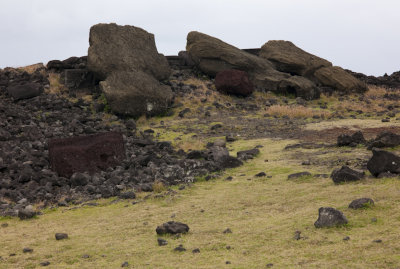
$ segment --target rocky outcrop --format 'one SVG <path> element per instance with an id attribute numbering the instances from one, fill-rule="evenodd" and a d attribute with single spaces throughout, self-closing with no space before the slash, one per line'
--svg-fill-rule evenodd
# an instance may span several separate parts
<path id="1" fill-rule="evenodd" d="M 169 86 L 159 84 L 159 81 L 168 79 L 170 74 L 170 69 L 167 61 L 165 57 L 157 52 L 153 35 L 140 28 L 132 26 L 119 26 L 115 24 L 96 24 L 90 30 L 90 46 L 88 52 L 88 57 L 87 64 L 89 71 L 93 72 L 98 79 L 102 80 L 100 87 L 104 93 L 111 109 L 115 113 L 127 116 L 153 115 L 165 112 L 172 100 L 172 92 Z"/>
<path id="2" fill-rule="evenodd" d="M 235 70 L 225 70 L 217 73 L 215 80 L 215 85 L 217 90 L 223 93 L 225 93 L 242 96 L 247 96 L 251 94 L 254 90 L 254 88 L 248 77 L 247 73 L 245 71 Z"/>
<path id="3" fill-rule="evenodd" d="M 241 50 L 218 39 L 199 32 L 193 31 L 188 34 L 187 39 L 187 44 L 186 48 L 191 58 L 200 70 L 210 76 L 215 77 L 218 72 L 230 69 L 235 69 L 247 72 L 252 83 L 257 87 L 281 93 L 287 93 L 287 91 L 294 91 L 288 93 L 293 93 L 298 97 L 302 97 L 306 99 L 315 98 L 318 94 L 315 87 L 312 87 L 313 82 L 309 82 L 306 89 L 302 89 L 302 91 L 298 91 L 299 86 L 304 83 L 304 79 L 300 80 L 297 76 L 292 78 L 290 74 L 277 71 L 272 63 L 265 59 Z"/>
<path id="4" fill-rule="evenodd" d="M 358 209 L 367 208 L 374 205 L 374 201 L 370 198 L 361 198 L 354 200 L 349 204 L 349 208 L 354 209 Z"/>
<path id="5" fill-rule="evenodd" d="M 390 132 L 381 132 L 376 138 L 369 142 L 368 150 L 369 149 L 376 148 L 391 147 L 395 147 L 400 145 L 400 135 Z"/>
<path id="6" fill-rule="evenodd" d="M 87 65 L 89 70 L 95 73 L 99 79 L 104 80 L 112 73 L 122 71 L 136 71 L 140 70 L 153 76 L 158 80 L 167 80 L 170 74 L 170 69 L 167 60 L 163 55 L 158 53 L 155 44 L 154 35 L 140 28 L 132 26 L 122 26 L 112 23 L 110 24 L 98 24 L 91 27 L 89 40 L 90 46 L 88 52 Z"/>
<path id="7" fill-rule="evenodd" d="M 359 144 L 365 144 L 366 142 L 366 141 L 361 131 L 357 131 L 351 135 L 343 134 L 338 136 L 337 139 L 337 146 L 341 147 L 344 146 L 356 147 Z"/>
<path id="8" fill-rule="evenodd" d="M 336 91 L 345 93 L 356 92 L 364 92 L 368 89 L 365 84 L 340 67 L 334 66 L 328 61 L 326 60 L 311 54 L 295 46 L 292 42 L 280 40 L 269 41 L 261 47 L 260 56 L 272 62 L 277 70 L 295 75 L 303 76 L 313 81 L 319 86 L 329 87 Z"/>
<path id="9" fill-rule="evenodd" d="M 87 61 L 87 56 L 83 56 L 81 57 L 70 57 L 67 59 L 60 61 L 62 60 L 52 60 L 47 63 L 46 68 L 50 71 L 57 72 L 61 72 L 67 69 L 86 69 Z"/>
<path id="10" fill-rule="evenodd" d="M 163 85 L 153 77 L 141 71 L 133 71 L 129 72 L 116 72 L 112 74 L 104 81 L 100 82 L 100 90 L 104 93 L 111 110 L 115 113 L 121 115 L 138 117 L 145 114 L 150 116 L 160 114 L 166 111 L 172 102 L 173 96 L 172 92 L 169 86 Z"/>
<path id="11" fill-rule="evenodd" d="M 274 64 L 277 70 L 294 75 L 309 77 L 312 77 L 315 71 L 322 67 L 329 67 L 333 64 L 324 59 L 320 58 L 305 51 L 299 48 L 289 41 L 277 40 L 271 40 L 264 44 L 261 49 L 260 53 L 260 57 L 267 59 Z"/>

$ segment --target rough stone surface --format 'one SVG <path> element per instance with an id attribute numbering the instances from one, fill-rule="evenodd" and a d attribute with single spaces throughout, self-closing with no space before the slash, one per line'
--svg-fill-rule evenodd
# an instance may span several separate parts
<path id="1" fill-rule="evenodd" d="M 68 239 L 68 234 L 64 233 L 56 233 L 55 236 L 56 240 L 61 240 Z"/>
<path id="2" fill-rule="evenodd" d="M 9 95 L 15 100 L 27 99 L 35 97 L 41 94 L 41 93 L 43 89 L 40 84 L 36 83 L 28 83 L 21 85 L 9 86 L 7 89 Z"/>
<path id="3" fill-rule="evenodd" d="M 290 95 L 294 95 L 295 97 L 302 98 L 306 100 L 310 100 L 319 98 L 320 96 L 320 90 L 313 82 L 308 79 L 304 77 L 298 76 L 293 76 L 283 81 L 279 84 L 278 88 L 278 92 L 283 94 Z"/>
<path id="4" fill-rule="evenodd" d="M 375 147 L 376 148 L 391 147 L 395 147 L 400 145 L 400 135 L 390 132 L 382 132 L 384 133 L 380 133 L 374 140 L 370 141 L 368 148 L 371 149 Z"/>
<path id="5" fill-rule="evenodd" d="M 87 66 L 89 70 L 93 72 L 102 80 L 106 79 L 111 73 L 123 71 L 135 71 L 140 70 L 154 77 L 158 80 L 167 80 L 170 74 L 170 69 L 167 60 L 163 55 L 158 53 L 155 44 L 154 35 L 147 32 L 140 28 L 132 26 L 122 26 L 112 23 L 110 24 L 98 24 L 91 27 L 89 40 L 90 46 L 88 51 Z"/>
<path id="6" fill-rule="evenodd" d="M 374 205 L 374 201 L 370 198 L 361 198 L 354 200 L 349 204 L 349 208 L 356 209 L 366 208 L 366 207 Z"/>
<path id="7" fill-rule="evenodd" d="M 360 172 L 352 169 L 347 166 L 343 166 L 339 169 L 336 169 L 332 172 L 331 177 L 334 183 L 338 184 L 339 183 L 347 182 L 352 181 L 356 181 L 360 180 L 365 176 L 364 172 Z"/>
<path id="8" fill-rule="evenodd" d="M 110 133 L 97 134 L 95 135 L 56 139 L 51 139 L 49 142 L 49 157 L 52 168 L 55 171 L 61 176 L 69 178 L 76 172 L 88 172 L 93 173 L 100 170 L 104 170 L 109 167 L 113 167 L 121 163 L 125 156 L 124 142 L 121 133 L 108 132 Z"/>
<path id="9" fill-rule="evenodd" d="M 133 71 L 127 72 L 124 71 L 112 73 L 105 81 L 100 82 L 100 87 L 105 96 L 110 107 L 113 112 L 120 115 L 137 117 L 143 115 L 155 115 L 165 112 L 169 107 L 172 102 L 173 95 L 170 87 L 159 83 L 156 79 L 144 72 L 140 71 Z"/>
<path id="10" fill-rule="evenodd" d="M 86 69 L 87 57 L 88 56 L 85 56 L 81 57 L 70 57 L 67 59 L 61 61 L 59 60 L 53 60 L 48 62 L 46 66 L 47 69 L 53 71 L 57 72 L 61 72 L 67 69 Z"/>
<path id="11" fill-rule="evenodd" d="M 366 84 L 357 79 L 340 67 L 335 66 L 333 67 L 324 67 L 317 70 L 314 74 L 315 78 L 320 85 L 330 87 L 338 91 L 344 93 L 350 93 L 354 92 L 357 93 L 361 93 L 367 91 Z"/>
<path id="12" fill-rule="evenodd" d="M 318 219 L 314 224 L 315 228 L 333 227 L 340 226 L 348 223 L 348 221 L 341 211 L 335 209 L 330 207 L 322 207 L 320 208 L 319 209 L 319 215 Z"/>
<path id="13" fill-rule="evenodd" d="M 260 53 L 260 57 L 267 59 L 274 64 L 277 70 L 295 75 L 308 77 L 312 77 L 315 71 L 322 67 L 329 67 L 333 65 L 330 62 L 326 60 L 311 54 L 299 48 L 289 41 L 279 40 L 271 40 L 264 44 L 261 49 Z"/>
<path id="14" fill-rule="evenodd" d="M 288 180 L 294 179 L 306 176 L 311 176 L 311 173 L 306 171 L 305 172 L 301 172 L 295 173 L 288 175 Z"/>
<path id="15" fill-rule="evenodd" d="M 371 159 L 367 162 L 367 167 L 371 174 L 376 177 L 380 175 L 378 174 L 384 173 L 391 172 L 389 173 L 399 174 L 400 172 L 400 157 L 390 152 L 383 150 L 374 148 L 372 151 L 373 155 Z"/>
<path id="16" fill-rule="evenodd" d="M 358 145 L 359 144 L 365 144 L 366 142 L 366 141 L 361 131 L 358 131 L 351 135 L 343 134 L 338 136 L 337 140 L 337 144 L 339 147 L 342 146 L 349 146 L 354 147 Z"/>
<path id="17" fill-rule="evenodd" d="M 186 224 L 180 222 L 170 221 L 165 223 L 164 223 L 156 228 L 156 233 L 160 235 L 165 234 L 174 234 L 187 233 L 189 230 L 189 226 Z"/>
<path id="18" fill-rule="evenodd" d="M 254 90 L 253 84 L 251 83 L 247 74 L 245 71 L 230 69 L 232 70 L 226 70 L 218 72 L 215 79 L 215 85 L 217 90 L 223 93 L 231 94 L 236 95 L 243 96 L 247 96 L 251 94 Z"/>

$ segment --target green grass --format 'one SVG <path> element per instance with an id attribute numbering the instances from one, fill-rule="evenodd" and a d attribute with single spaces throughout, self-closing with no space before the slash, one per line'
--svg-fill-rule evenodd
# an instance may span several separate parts
<path id="1" fill-rule="evenodd" d="M 394 268 L 399 262 L 400 237 L 396 228 L 400 223 L 399 199 L 400 181 L 393 179 L 366 180 L 360 183 L 336 185 L 329 179 L 319 178 L 292 181 L 287 179 L 288 174 L 305 170 L 302 166 L 288 159 L 283 148 L 294 141 L 261 139 L 235 141 L 232 146 L 234 151 L 251 148 L 260 144 L 264 146 L 257 158 L 247 161 L 244 166 L 226 171 L 217 179 L 209 181 L 200 180 L 191 187 L 179 192 L 175 195 L 168 195 L 163 198 L 151 198 L 143 200 L 144 194 L 138 194 L 139 203 L 133 205 L 127 201 L 111 203 L 112 199 L 98 201 L 101 207 L 84 207 L 74 210 L 47 210 L 45 214 L 36 219 L 25 221 L 14 219 L 0 219 L 0 223 L 8 222 L 9 226 L 0 230 L 0 254 L 3 258 L 0 268 L 37 268 L 41 261 L 49 260 L 52 268 L 119 268 L 124 261 L 128 261 L 132 268 L 264 268 L 271 262 L 277 268 Z M 349 220 L 349 224 L 343 227 L 316 230 L 313 225 L 318 216 L 318 208 L 322 206 L 330 206 L 340 209 Z M 162 223 L 170 220 L 174 213 L 174 220 L 186 223 L 191 227 L 189 233 L 179 238 L 163 236 L 168 242 L 168 246 L 158 247 L 155 228 Z M 375 206 L 362 210 L 349 210 L 348 205 L 354 198 L 369 197 L 375 199 Z M 69 240 L 56 241 L 53 235 L 57 232 L 69 233 Z M 273 178 L 254 178 L 255 174 L 263 170 Z M 172 250 L 181 243 L 188 251 L 179 254 Z M 298 229 L 306 239 L 293 240 L 293 235 Z M 308 167 L 312 174 L 323 172 L 320 167 Z M 23 247 L 31 247 L 35 251 L 30 254 L 22 254 Z M 200 254 L 191 253 L 194 248 L 200 248 Z M 227 228 L 233 230 L 232 234 L 222 233 Z M 226 176 L 233 176 L 233 181 L 225 181 Z M 381 239 L 383 243 L 373 243 L 374 239 Z M 350 241 L 343 241 L 344 236 L 350 236 Z M 86 253 L 90 258 L 81 258 Z M 13 258 L 9 253 L 17 253 Z M 376 223 L 370 220 L 376 218 Z M 226 261 L 232 262 L 227 266 Z"/>

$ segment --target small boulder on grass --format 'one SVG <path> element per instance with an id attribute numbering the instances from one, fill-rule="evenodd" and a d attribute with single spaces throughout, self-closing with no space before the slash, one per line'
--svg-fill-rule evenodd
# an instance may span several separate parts
<path id="1" fill-rule="evenodd" d="M 299 178 L 304 177 L 311 176 L 311 173 L 306 171 L 305 172 L 301 172 L 295 173 L 288 175 L 288 180 L 290 180 Z"/>
<path id="2" fill-rule="evenodd" d="M 56 240 L 61 240 L 68 239 L 68 234 L 64 233 L 56 233 L 55 236 Z"/>
<path id="3" fill-rule="evenodd" d="M 336 169 L 332 172 L 331 177 L 334 183 L 338 184 L 340 183 L 352 181 L 357 181 L 362 179 L 365 175 L 365 173 L 364 172 L 360 172 L 352 169 L 347 166 L 343 166 L 339 169 Z"/>
<path id="4" fill-rule="evenodd" d="M 322 207 L 320 208 L 319 209 L 319 216 L 317 220 L 314 224 L 315 228 L 333 227 L 340 226 L 348 223 L 348 221 L 341 211 L 338 210 L 330 207 Z"/>
<path id="5" fill-rule="evenodd" d="M 374 201 L 370 198 L 360 198 L 355 200 L 354 200 L 349 204 L 349 208 L 356 209 L 367 208 L 374 205 Z"/>
<path id="6" fill-rule="evenodd" d="M 180 222 L 170 221 L 165 223 L 164 223 L 156 228 L 156 230 L 157 234 L 161 235 L 166 234 L 174 234 L 187 233 L 189 230 L 189 226 L 186 224 Z"/>

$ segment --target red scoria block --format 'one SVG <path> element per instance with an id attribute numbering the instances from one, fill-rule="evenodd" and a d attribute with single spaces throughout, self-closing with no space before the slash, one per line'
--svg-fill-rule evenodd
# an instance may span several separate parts
<path id="1" fill-rule="evenodd" d="M 88 172 L 92 174 L 100 170 L 104 170 L 110 167 L 114 167 L 120 164 L 125 159 L 125 148 L 122 134 L 117 132 L 109 132 L 92 135 L 67 138 L 59 138 L 49 140 L 49 155 L 51 167 L 60 176 L 70 178 L 73 173 L 78 172 Z"/>

